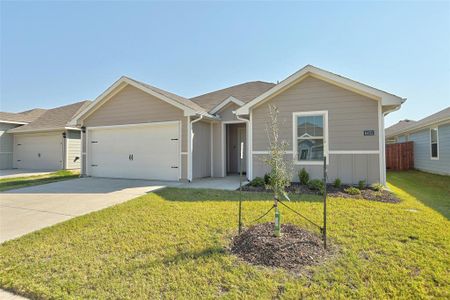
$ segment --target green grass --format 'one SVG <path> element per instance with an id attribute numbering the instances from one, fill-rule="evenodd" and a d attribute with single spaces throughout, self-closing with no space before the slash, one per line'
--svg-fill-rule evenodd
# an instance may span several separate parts
<path id="1" fill-rule="evenodd" d="M 421 202 L 439 212 L 448 219 L 450 219 L 450 176 L 436 175 L 418 171 L 408 171 L 404 172 L 392 172 L 388 173 L 388 179 L 391 183 L 404 190 L 416 198 Z"/>
<path id="2" fill-rule="evenodd" d="M 0 192 L 19 188 L 49 183 L 64 180 L 71 179 L 79 177 L 79 172 L 72 171 L 66 170 L 62 170 L 44 175 L 38 175 L 22 177 L 8 178 L 0 179 Z"/>
<path id="3" fill-rule="evenodd" d="M 449 298 L 450 232 L 448 219 L 399 186 L 394 178 L 390 187 L 403 201 L 398 204 L 393 204 L 338 198 L 329 199 L 328 232 L 332 241 L 340 251 L 323 265 L 307 268 L 304 275 L 294 275 L 282 270 L 251 266 L 238 260 L 226 250 L 230 238 L 236 231 L 237 224 L 238 194 L 234 192 L 224 192 L 208 190 L 191 190 L 170 188 L 146 195 L 119 205 L 53 226 L 0 245 L 0 286 L 23 295 L 38 298 L 153 299 L 157 298 L 172 299 L 178 298 L 203 299 L 222 297 L 228 299 L 257 299 L 342 298 L 372 298 L 379 299 L 402 298 Z M 267 210 L 271 204 L 269 200 L 258 201 L 257 197 L 266 199 L 267 195 L 245 194 L 253 199 L 243 204 L 244 220 L 246 224 Z M 321 221 L 322 205 L 317 196 L 290 202 L 291 206 L 314 220 Z M 290 222 L 314 231 L 313 227 L 281 207 L 284 222 Z M 412 176 L 408 173 L 395 173 L 396 178 Z M 444 192 L 447 187 L 435 186 L 437 190 Z M 419 188 L 423 182 L 419 181 L 414 184 Z M 424 197 L 430 196 L 424 191 Z"/>

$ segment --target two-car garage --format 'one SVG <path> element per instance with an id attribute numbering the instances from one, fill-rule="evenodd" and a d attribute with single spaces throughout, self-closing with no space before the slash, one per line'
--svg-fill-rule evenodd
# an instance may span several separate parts
<path id="1" fill-rule="evenodd" d="M 87 128 L 87 175 L 91 176 L 100 177 L 141 179 L 179 180 L 181 176 L 180 163 L 180 121 L 172 121 L 170 122 L 161 122 L 137 124 L 110 126 L 103 126 Z"/>

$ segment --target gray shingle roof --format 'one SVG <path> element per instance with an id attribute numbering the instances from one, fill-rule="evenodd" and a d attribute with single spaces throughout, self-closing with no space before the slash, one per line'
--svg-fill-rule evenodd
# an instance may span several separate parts
<path id="1" fill-rule="evenodd" d="M 406 122 L 402 125 L 402 121 L 389 127 L 385 129 L 385 133 L 386 137 L 390 137 L 405 133 L 406 132 L 416 131 L 421 129 L 424 127 L 440 122 L 450 120 L 450 107 L 448 107 L 436 113 L 422 119 L 418 121 Z"/>
<path id="2" fill-rule="evenodd" d="M 407 119 L 403 120 L 402 120 L 395 124 L 385 129 L 385 135 L 387 136 L 392 135 L 392 134 L 408 127 L 415 123 L 416 123 L 416 121 Z"/>
<path id="3" fill-rule="evenodd" d="M 143 82 L 139 81 L 136 80 L 129 77 L 126 77 L 126 78 L 139 84 L 153 91 L 173 100 L 194 110 L 200 112 L 207 112 L 204 108 L 200 106 L 196 103 L 188 99 L 172 93 L 153 86 Z"/>
<path id="4" fill-rule="evenodd" d="M 59 107 L 45 111 L 42 115 L 30 123 L 10 130 L 7 132 L 11 133 L 15 133 L 33 131 L 43 131 L 51 129 L 62 129 L 67 126 L 67 124 L 73 117 L 77 113 L 83 108 L 91 102 L 89 101 L 83 101 Z"/>
<path id="5" fill-rule="evenodd" d="M 203 107 L 208 111 L 209 111 L 226 99 L 231 96 L 246 103 L 250 101 L 272 88 L 276 84 L 267 82 L 259 81 L 254 81 L 233 86 L 198 96 L 191 98 L 192 101 Z"/>
<path id="6" fill-rule="evenodd" d="M 47 110 L 43 109 L 38 108 L 34 109 L 22 112 L 16 113 L 0 112 L 0 120 L 2 121 L 15 122 L 21 122 L 28 123 L 33 121 L 42 115 Z"/>

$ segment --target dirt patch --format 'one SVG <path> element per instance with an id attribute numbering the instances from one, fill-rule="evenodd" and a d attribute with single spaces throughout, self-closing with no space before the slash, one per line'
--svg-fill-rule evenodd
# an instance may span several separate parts
<path id="1" fill-rule="evenodd" d="M 282 235 L 278 237 L 273 236 L 274 223 L 266 223 L 253 226 L 247 229 L 240 235 L 233 237 L 231 244 L 231 252 L 247 262 L 256 265 L 261 265 L 271 267 L 277 267 L 286 269 L 290 271 L 300 272 L 304 266 L 316 265 L 324 261 L 325 259 L 332 251 L 324 249 L 321 237 L 311 232 L 291 224 L 282 224 Z"/>
<path id="2" fill-rule="evenodd" d="M 352 195 L 345 192 L 346 187 L 347 188 L 351 186 L 347 185 L 342 185 L 338 189 L 331 184 L 327 184 L 327 195 L 331 197 L 335 197 L 357 199 L 362 199 L 381 202 L 390 203 L 399 203 L 400 201 L 394 194 L 387 190 L 377 191 L 369 187 L 361 190 L 361 194 L 357 195 Z M 320 191 L 310 189 L 308 186 L 294 182 L 285 190 L 289 193 L 296 194 L 304 194 L 321 195 Z M 259 186 L 255 187 L 253 186 L 247 185 L 241 188 L 243 191 L 256 192 L 266 192 L 270 193 L 271 191 L 263 186 Z"/>

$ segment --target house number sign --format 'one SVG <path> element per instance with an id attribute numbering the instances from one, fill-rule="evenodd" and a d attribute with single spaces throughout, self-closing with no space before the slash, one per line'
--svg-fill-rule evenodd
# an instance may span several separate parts
<path id="1" fill-rule="evenodd" d="M 374 130 L 364 130 L 363 132 L 364 136 L 374 136 Z"/>

